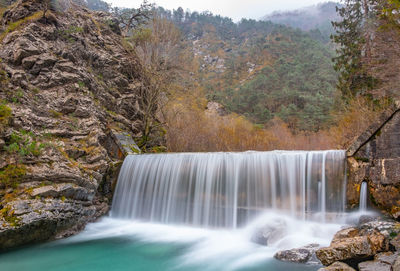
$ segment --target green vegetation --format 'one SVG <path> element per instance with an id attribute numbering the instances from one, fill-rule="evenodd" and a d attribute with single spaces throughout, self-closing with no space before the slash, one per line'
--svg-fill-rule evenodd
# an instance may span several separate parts
<path id="1" fill-rule="evenodd" d="M 11 187 L 15 188 L 18 186 L 18 182 L 20 181 L 22 177 L 26 175 L 26 167 L 22 165 L 8 165 L 8 166 L 1 170 L 0 171 L 0 184 L 4 185 L 6 187 Z"/>
<path id="2" fill-rule="evenodd" d="M 336 75 L 333 71 L 330 59 L 333 55 L 320 44 L 312 40 L 307 36 L 297 31 L 287 29 L 279 35 L 290 36 L 290 39 L 282 38 L 277 43 L 275 35 L 275 42 L 271 43 L 261 41 L 261 46 L 269 46 L 267 50 L 275 55 L 276 59 L 272 65 L 266 65 L 253 78 L 235 88 L 228 88 L 223 92 L 216 91 L 213 98 L 226 106 L 229 110 L 246 116 L 256 123 L 266 123 L 275 116 L 285 121 L 291 128 L 312 131 L 317 131 L 325 126 L 330 119 L 330 111 L 333 105 L 335 91 Z M 279 52 L 285 47 L 285 55 Z M 228 72 L 235 72 L 228 69 Z"/>
<path id="3" fill-rule="evenodd" d="M 4 32 L 0 33 L 0 42 L 10 33 L 16 30 L 24 24 L 29 22 L 32 21 L 40 19 L 42 17 L 42 13 L 41 12 L 37 12 L 32 15 L 24 18 L 20 20 L 9 24 L 5 30 Z"/>
<path id="4" fill-rule="evenodd" d="M 62 113 L 54 110 L 49 110 L 49 112 L 52 116 L 52 117 L 56 118 L 60 118 L 64 115 Z"/>
<path id="5" fill-rule="evenodd" d="M 80 81 L 78 81 L 78 84 L 79 88 L 84 88 L 86 86 L 84 82 Z"/>
<path id="6" fill-rule="evenodd" d="M 7 207 L 0 210 L 0 214 L 9 225 L 13 227 L 17 227 L 19 224 L 20 220 L 21 219 L 15 216 L 14 215 L 14 211 L 9 209 L 8 207 Z"/>
<path id="7" fill-rule="evenodd" d="M 294 131 L 318 131 L 330 125 L 332 121 L 331 112 L 333 108 L 336 92 L 337 74 L 334 70 L 331 60 L 334 56 L 334 52 L 318 40 L 313 39 L 311 35 L 300 30 L 268 22 L 242 19 L 237 25 L 230 19 L 208 13 L 183 13 L 180 9 L 170 12 L 159 8 L 158 12 L 163 16 L 174 22 L 190 42 L 188 46 L 192 47 L 195 40 L 201 53 L 200 57 L 194 58 L 193 63 L 199 62 L 200 67 L 192 72 L 201 80 L 200 84 L 205 90 L 207 99 L 221 103 L 230 111 L 244 116 L 254 123 L 268 126 L 269 121 L 275 118 L 280 118 Z M 144 39 L 151 34 L 150 30 L 142 30 L 134 33 L 133 40 L 139 40 Z M 223 62 L 223 68 L 218 70 L 217 65 L 218 61 Z"/>
<path id="8" fill-rule="evenodd" d="M 4 148 L 5 151 L 11 154 L 18 154 L 21 156 L 28 156 L 30 155 L 35 156 L 39 156 L 46 145 L 42 143 L 37 142 L 33 133 L 21 129 L 18 133 L 14 132 L 11 134 L 10 139 L 7 144 Z"/>
<path id="9" fill-rule="evenodd" d="M 7 126 L 12 115 L 12 111 L 11 108 L 6 105 L 6 102 L 0 99 L 0 131 L 1 131 L 3 127 Z"/>
<path id="10" fill-rule="evenodd" d="M 84 31 L 82 27 L 72 25 L 67 28 L 68 29 L 59 30 L 58 33 L 60 37 L 66 40 L 71 43 L 75 42 L 75 39 L 74 34 L 79 34 L 84 32 L 82 31 Z"/>

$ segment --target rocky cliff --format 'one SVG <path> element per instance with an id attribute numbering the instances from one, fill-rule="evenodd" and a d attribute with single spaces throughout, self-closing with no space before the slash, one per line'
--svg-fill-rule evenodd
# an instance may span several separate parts
<path id="1" fill-rule="evenodd" d="M 382 209 L 389 213 L 396 219 L 400 219 L 400 103 L 396 102 L 392 107 L 382 114 L 379 120 L 368 128 L 354 143 L 349 149 L 347 153 L 349 158 L 349 179 L 347 193 L 348 201 L 351 206 L 358 206 L 360 186 L 362 182 L 367 182 L 369 194 L 369 203 Z"/>
<path id="2" fill-rule="evenodd" d="M 148 86 L 145 73 L 131 49 L 125 44 L 116 21 L 106 13 L 89 11 L 74 4 L 62 12 L 51 10 L 43 17 L 43 0 L 20 0 L 1 15 L 0 22 L 2 29 L 0 36 L 0 243 L 0 250 L 24 244 L 52 239 L 69 235 L 81 229 L 87 223 L 108 212 L 109 194 L 125 149 L 135 150 L 129 136 L 140 134 L 143 116 L 140 100 Z"/>

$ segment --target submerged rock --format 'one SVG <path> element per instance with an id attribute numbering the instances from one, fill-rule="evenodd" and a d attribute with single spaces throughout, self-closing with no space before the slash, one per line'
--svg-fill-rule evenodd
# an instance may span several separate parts
<path id="1" fill-rule="evenodd" d="M 285 220 L 276 220 L 271 223 L 270 224 L 258 229 L 253 235 L 251 239 L 254 243 L 265 246 L 269 246 L 273 244 L 279 240 L 286 235 L 287 231 L 287 227 L 286 222 Z"/>
<path id="2" fill-rule="evenodd" d="M 316 251 L 320 246 L 317 244 L 312 244 L 299 248 L 281 251 L 277 252 L 273 257 L 281 261 L 300 263 L 313 263 L 318 264 L 318 262 L 314 256 Z"/>

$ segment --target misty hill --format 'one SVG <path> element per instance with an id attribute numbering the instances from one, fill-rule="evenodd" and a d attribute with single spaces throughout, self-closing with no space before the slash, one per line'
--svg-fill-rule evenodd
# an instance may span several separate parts
<path id="1" fill-rule="evenodd" d="M 264 16 L 261 20 L 270 21 L 274 23 L 282 24 L 296 28 L 300 28 L 301 30 L 308 31 L 315 29 L 319 30 L 325 35 L 330 35 L 334 31 L 330 21 L 336 21 L 339 17 L 336 11 L 336 7 L 342 5 L 335 2 L 328 2 L 292 11 L 284 12 L 275 12 L 271 14 Z"/>

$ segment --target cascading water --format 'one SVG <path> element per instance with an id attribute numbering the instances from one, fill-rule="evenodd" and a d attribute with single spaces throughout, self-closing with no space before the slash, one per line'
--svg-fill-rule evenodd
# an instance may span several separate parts
<path id="1" fill-rule="evenodd" d="M 310 244 L 329 245 L 334 235 L 342 226 L 337 218 L 333 221 L 323 219 L 328 212 L 340 212 L 344 210 L 345 164 L 345 151 L 292 152 L 276 151 L 271 152 L 162 154 L 129 156 L 123 164 L 114 197 L 112 215 L 87 226 L 84 232 L 72 238 L 20 251 L 0 254 L 1 270 L 29 270 L 36 271 L 47 270 L 51 264 L 53 270 L 108 270 L 125 271 L 130 270 L 169 271 L 228 271 L 259 270 L 282 271 L 290 270 L 309 271 L 317 270 L 319 266 L 309 264 L 302 265 L 280 262 L 272 258 L 276 251 L 301 247 Z"/>
<path id="2" fill-rule="evenodd" d="M 368 186 L 366 182 L 362 182 L 360 192 L 359 207 L 359 211 L 362 212 L 366 212 L 367 210 L 367 194 Z"/>
<path id="3" fill-rule="evenodd" d="M 269 152 L 222 153 L 193 153 L 134 155 L 127 157 L 122 167 L 113 201 L 112 217 L 116 218 L 131 219 L 169 224 L 183 224 L 213 227 L 235 228 L 248 223 L 263 211 L 270 209 L 287 212 L 291 217 L 305 219 L 312 213 L 320 212 L 323 219 L 326 212 L 343 212 L 345 203 L 343 190 L 345 179 L 345 151 L 315 151 L 311 152 L 295 151 L 275 151 Z"/>

